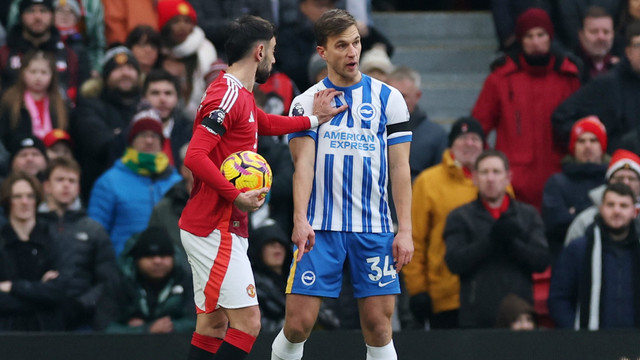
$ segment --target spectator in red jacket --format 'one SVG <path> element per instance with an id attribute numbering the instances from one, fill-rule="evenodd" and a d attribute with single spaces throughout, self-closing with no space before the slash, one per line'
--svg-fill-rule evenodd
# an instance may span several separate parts
<path id="1" fill-rule="evenodd" d="M 540 209 L 544 183 L 550 175 L 561 170 L 560 160 L 567 150 L 554 144 L 551 125 L 551 114 L 557 106 L 580 87 L 578 67 L 574 62 L 551 49 L 551 43 L 554 33 L 553 25 L 547 13 L 543 10 L 534 8 L 526 11 L 519 16 L 516 23 L 516 34 L 519 47 L 514 51 L 507 54 L 493 64 L 491 73 L 486 80 L 472 112 L 472 116 L 479 119 L 486 134 L 495 128 L 497 137 L 495 147 L 507 155 L 514 171 L 512 183 L 517 198 Z"/>

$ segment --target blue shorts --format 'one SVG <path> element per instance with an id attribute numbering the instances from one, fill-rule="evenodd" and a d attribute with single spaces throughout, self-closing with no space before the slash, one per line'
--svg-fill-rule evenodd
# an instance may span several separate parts
<path id="1" fill-rule="evenodd" d="M 366 233 L 323 231 L 315 231 L 315 244 L 312 250 L 303 256 L 301 262 L 296 262 L 296 254 L 292 263 L 286 289 L 286 294 L 297 294 L 337 298 L 341 291 L 344 263 L 348 262 L 355 297 L 360 298 L 381 295 L 400 294 L 399 278 L 395 270 L 392 253 L 393 233 Z M 295 255 L 298 249 L 294 248 Z"/>

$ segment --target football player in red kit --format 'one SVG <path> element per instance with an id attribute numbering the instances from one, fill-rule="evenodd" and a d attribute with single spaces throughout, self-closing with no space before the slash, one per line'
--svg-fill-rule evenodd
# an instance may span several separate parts
<path id="1" fill-rule="evenodd" d="M 188 255 L 193 274 L 194 297 L 198 315 L 188 360 L 212 359 L 215 353 L 215 359 L 244 359 L 251 349 L 260 328 L 260 316 L 251 265 L 247 256 L 248 240 L 248 211 L 256 211 L 264 202 L 263 196 L 269 189 L 252 190 L 242 193 L 223 177 L 219 169 L 220 164 L 231 153 L 247 150 L 256 151 L 258 135 L 282 135 L 318 126 L 346 109 L 346 105 L 336 108 L 333 99 L 340 92 L 330 89 L 316 93 L 313 115 L 289 117 L 266 114 L 256 106 L 252 91 L 254 84 L 266 81 L 275 61 L 274 54 L 276 43 L 274 25 L 256 16 L 245 16 L 233 22 L 225 45 L 229 66 L 207 89 L 199 108 L 194 124 L 193 134 L 184 163 L 193 173 L 194 179 L 193 191 L 179 221 L 182 243 Z"/>

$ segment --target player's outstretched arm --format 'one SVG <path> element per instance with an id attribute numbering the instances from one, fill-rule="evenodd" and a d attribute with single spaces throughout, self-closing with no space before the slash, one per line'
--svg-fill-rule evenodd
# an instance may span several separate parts
<path id="1" fill-rule="evenodd" d="M 311 250 L 315 243 L 315 234 L 307 219 L 307 214 L 308 204 L 313 185 L 315 158 L 315 143 L 313 139 L 306 136 L 292 138 L 289 144 L 293 159 L 295 169 L 293 177 L 294 224 L 292 236 L 292 241 L 298 248 L 296 261 L 301 260 L 303 255 Z"/>
<path id="2" fill-rule="evenodd" d="M 411 215 L 411 183 L 409 161 L 408 163 L 409 155 L 410 143 L 406 142 L 389 146 L 389 168 L 395 205 L 398 221 L 398 230 L 393 243 L 393 254 L 396 265 L 396 269 L 399 273 L 403 266 L 410 262 L 414 251 L 414 247 L 412 238 Z"/>
<path id="3" fill-rule="evenodd" d="M 313 112 L 311 113 L 318 118 L 318 125 L 322 124 L 329 121 L 335 116 L 344 111 L 349 107 L 345 104 L 337 108 L 332 105 L 332 101 L 335 97 L 343 94 L 342 92 L 334 89 L 324 89 L 314 94 Z"/>

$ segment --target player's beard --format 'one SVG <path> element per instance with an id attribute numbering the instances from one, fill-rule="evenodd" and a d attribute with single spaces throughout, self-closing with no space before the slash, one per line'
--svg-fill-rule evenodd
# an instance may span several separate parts
<path id="1" fill-rule="evenodd" d="M 263 60 L 263 61 L 259 63 L 256 73 L 255 82 L 256 82 L 260 84 L 264 84 L 268 79 L 271 73 L 271 70 L 267 62 Z"/>

